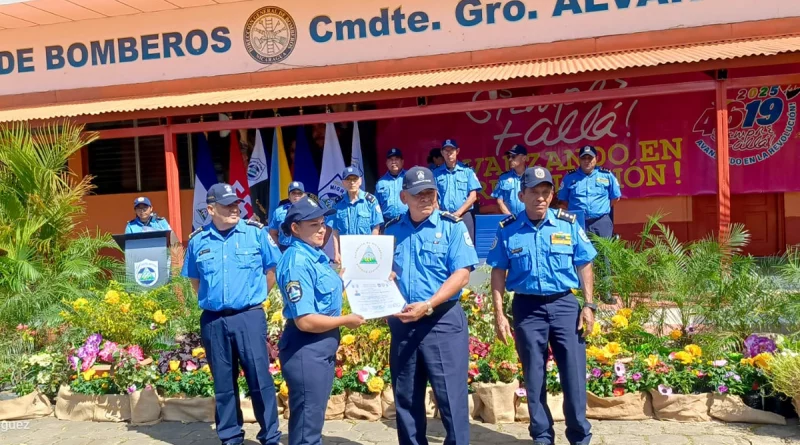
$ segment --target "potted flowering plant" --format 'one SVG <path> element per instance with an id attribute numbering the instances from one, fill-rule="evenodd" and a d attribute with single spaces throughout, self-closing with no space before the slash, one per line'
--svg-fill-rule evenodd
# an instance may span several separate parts
<path id="1" fill-rule="evenodd" d="M 473 377 L 475 392 L 481 400 L 482 407 L 481 418 L 488 423 L 514 423 L 515 411 L 515 393 L 519 386 L 517 379 L 520 370 L 513 339 L 507 344 L 497 340 L 492 345 L 486 357 L 477 361 L 477 374 Z"/>
<path id="2" fill-rule="evenodd" d="M 156 365 L 150 360 L 145 361 L 140 347 L 139 348 L 120 349 L 114 352 L 114 365 L 111 377 L 117 387 L 123 389 L 129 395 L 131 411 L 131 423 L 138 425 L 151 424 L 160 420 L 161 414 L 161 407 L 154 385 L 159 376 Z"/>
<path id="3" fill-rule="evenodd" d="M 598 419 L 633 420 L 645 420 L 653 417 L 653 409 L 646 392 L 648 381 L 645 377 L 643 361 L 631 357 L 616 357 L 612 363 L 602 363 L 595 358 L 587 359 L 587 417 Z"/>
<path id="4" fill-rule="evenodd" d="M 0 420 L 21 420 L 47 416 L 53 413 L 51 398 L 55 399 L 60 383 L 66 379 L 69 372 L 66 362 L 62 359 L 60 354 L 43 352 L 21 358 L 16 367 L 9 372 L 9 383 L 13 384 L 13 391 L 18 397 L 14 399 L 0 401 Z"/>
<path id="5" fill-rule="evenodd" d="M 709 410 L 709 415 L 716 419 L 730 422 L 749 423 L 760 423 L 785 425 L 785 417 L 776 414 L 754 409 L 745 405 L 741 397 L 749 390 L 747 384 L 740 374 L 743 368 L 750 367 L 746 364 L 736 364 L 726 359 L 719 359 L 711 361 L 707 361 L 704 366 L 698 366 L 704 374 L 703 378 L 706 382 L 707 389 L 712 395 L 712 403 Z"/>
<path id="6" fill-rule="evenodd" d="M 660 379 L 661 383 L 655 388 L 650 390 L 656 417 L 661 420 L 694 421 L 709 421 L 708 409 L 711 403 L 710 394 L 702 392 L 707 388 L 706 374 L 703 368 L 702 350 L 697 344 L 688 344 L 683 350 L 671 352 L 665 362 L 659 356 L 650 356 L 647 361 L 648 371 L 658 374 L 655 378 Z"/>
<path id="7" fill-rule="evenodd" d="M 384 379 L 377 375 L 377 369 L 367 366 L 362 367 L 364 368 L 352 370 L 344 374 L 342 378 L 343 384 L 347 392 L 347 399 L 345 411 L 345 417 L 349 419 L 374 421 L 380 419 L 382 415 L 381 395 L 385 385 Z"/>
<path id="8" fill-rule="evenodd" d="M 327 420 L 340 420 L 344 418 L 347 397 L 346 393 L 346 389 L 343 378 L 344 376 L 344 369 L 340 366 L 335 367 L 335 374 L 331 391 L 331 395 L 328 401 L 325 418 Z"/>
<path id="9" fill-rule="evenodd" d="M 171 360 L 166 363 L 168 370 L 156 379 L 155 387 L 162 397 L 162 413 L 164 420 L 171 421 L 194 422 L 208 422 L 213 421 L 215 408 L 213 379 L 208 364 L 204 364 L 201 368 L 197 369 L 186 363 L 194 363 L 191 361 Z"/>

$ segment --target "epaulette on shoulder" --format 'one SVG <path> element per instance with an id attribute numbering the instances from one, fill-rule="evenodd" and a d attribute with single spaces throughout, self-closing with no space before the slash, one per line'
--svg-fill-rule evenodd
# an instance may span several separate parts
<path id="1" fill-rule="evenodd" d="M 249 218 L 246 222 L 247 226 L 248 225 L 254 226 L 260 229 L 262 229 L 264 228 L 264 224 L 263 224 L 258 221 L 250 219 Z"/>
<path id="2" fill-rule="evenodd" d="M 614 173 L 610 170 L 606 168 L 602 167 L 598 167 L 599 171 L 606 173 L 612 174 Z"/>
<path id="3" fill-rule="evenodd" d="M 130 224 L 134 224 L 136 220 L 136 218 L 135 218 L 131 220 L 127 223 Z"/>
<path id="4" fill-rule="evenodd" d="M 394 218 L 385 223 L 384 228 L 384 229 L 387 228 L 392 225 L 397 223 L 401 220 L 402 216 L 398 216 Z"/>
<path id="5" fill-rule="evenodd" d="M 441 216 L 446 219 L 456 223 L 462 221 L 462 218 L 456 216 L 451 213 L 447 212 L 441 212 Z"/>
<path id="6" fill-rule="evenodd" d="M 500 227 L 503 228 L 515 221 L 516 221 L 516 216 L 512 215 L 509 215 L 509 216 L 502 220 L 499 224 Z"/>
<path id="7" fill-rule="evenodd" d="M 202 232 L 203 231 L 203 227 L 201 226 L 192 232 L 189 236 L 189 240 L 190 240 L 195 236 Z"/>
<path id="8" fill-rule="evenodd" d="M 373 203 L 376 201 L 376 197 L 373 195 L 369 193 L 366 193 L 365 198 L 368 202 Z"/>
<path id="9" fill-rule="evenodd" d="M 578 171 L 577 167 L 576 169 L 573 169 L 565 173 L 565 176 L 576 172 Z"/>
<path id="10" fill-rule="evenodd" d="M 572 213 L 566 211 L 562 209 L 558 209 L 556 213 L 556 218 L 571 223 L 575 223 L 576 219 L 576 215 Z"/>

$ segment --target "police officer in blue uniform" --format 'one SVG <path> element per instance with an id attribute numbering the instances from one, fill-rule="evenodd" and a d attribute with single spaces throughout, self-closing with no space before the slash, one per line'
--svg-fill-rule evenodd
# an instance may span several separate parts
<path id="1" fill-rule="evenodd" d="M 405 214 L 392 220 L 386 225 L 385 234 L 395 237 L 395 253 L 393 265 L 399 289 L 407 303 L 403 311 L 388 319 L 391 332 L 390 367 L 396 407 L 398 440 L 401 445 L 427 445 L 426 432 L 425 402 L 426 383 L 430 380 L 446 433 L 444 444 L 468 445 L 470 439 L 467 384 L 468 358 L 468 328 L 465 314 L 458 301 L 462 288 L 468 284 L 470 272 L 478 262 L 477 254 L 466 227 L 459 217 L 436 209 L 437 191 L 433 173 L 425 167 L 412 167 L 405 175 L 401 197 L 409 209 Z"/>
<path id="2" fill-rule="evenodd" d="M 401 215 L 407 211 L 407 206 L 400 199 L 400 194 L 402 187 L 403 178 L 405 174 L 403 154 L 399 148 L 393 148 L 388 151 L 386 163 L 388 172 L 380 178 L 376 185 L 376 197 L 383 213 L 384 223 Z"/>
<path id="3" fill-rule="evenodd" d="M 302 182 L 294 181 L 289 184 L 288 191 L 288 199 L 281 201 L 269 221 L 269 232 L 273 239 L 278 245 L 282 253 L 289 247 L 291 241 L 291 233 L 287 234 L 280 230 L 282 223 L 285 221 L 287 213 L 292 204 L 296 202 L 305 195 L 304 186 Z"/>
<path id="4" fill-rule="evenodd" d="M 435 147 L 430 150 L 427 158 L 428 168 L 433 171 L 440 166 L 444 164 L 444 159 L 441 152 L 441 148 Z"/>
<path id="5" fill-rule="evenodd" d="M 172 231 L 171 227 L 165 218 L 159 216 L 154 212 L 149 198 L 143 196 L 134 199 L 134 209 L 137 217 L 128 222 L 125 229 L 125 234 L 138 233 L 154 231 Z"/>
<path id="6" fill-rule="evenodd" d="M 529 430 L 535 445 L 549 445 L 554 443 L 553 420 L 546 403 L 545 372 L 549 341 L 557 365 L 564 394 L 564 413 L 567 427 L 566 436 L 571 444 L 589 445 L 591 438 L 591 427 L 586 417 L 586 358 L 584 337 L 594 325 L 593 282 L 592 262 L 597 253 L 574 215 L 560 209 L 548 209 L 554 195 L 554 184 L 550 172 L 540 166 L 525 170 L 520 198 L 525 203 L 525 211 L 502 221 L 487 259 L 487 264 L 491 266 L 491 285 L 498 338 L 504 341 L 511 337 L 510 325 L 503 311 L 503 295 L 505 290 L 513 291 L 512 310 L 516 344 L 522 366 L 531 417 Z M 582 309 L 572 290 L 581 286 L 585 301 Z"/>
<path id="7" fill-rule="evenodd" d="M 281 435 L 278 429 L 276 390 L 269 370 L 269 354 L 267 348 L 267 329 L 266 318 L 262 304 L 274 282 L 274 270 L 281 253 L 261 223 L 241 220 L 240 200 L 231 185 L 215 184 L 207 191 L 207 208 L 212 222 L 198 229 L 190 235 L 182 275 L 188 277 L 198 295 L 199 306 L 203 309 L 200 321 L 202 340 L 213 376 L 216 401 L 216 431 L 223 444 L 242 444 L 244 440 L 242 413 L 240 409 L 237 379 L 240 365 L 244 371 L 252 400 L 255 416 L 261 428 L 257 436 L 260 444 L 278 445 Z"/>
<path id="8" fill-rule="evenodd" d="M 580 210 L 584 212 L 587 231 L 605 238 L 611 238 L 613 234 L 613 222 L 610 215 L 612 205 L 620 199 L 621 193 L 619 184 L 614 174 L 609 170 L 596 166 L 596 160 L 597 152 L 595 147 L 587 145 L 579 149 L 580 163 L 581 167 L 565 175 L 557 199 L 568 202 L 568 211 Z"/>
<path id="9" fill-rule="evenodd" d="M 526 147 L 517 144 L 510 148 L 506 153 L 509 163 L 510 170 L 501 175 L 493 192 L 492 197 L 496 198 L 499 209 L 502 214 L 513 215 L 517 215 L 524 210 L 525 206 L 519 199 L 519 193 L 521 189 L 521 182 L 522 176 L 527 166 L 527 160 L 528 152 Z"/>
<path id="10" fill-rule="evenodd" d="M 477 201 L 477 191 L 482 188 L 474 171 L 457 160 L 459 148 L 455 140 L 447 139 L 443 144 L 441 151 L 445 163 L 433 171 L 439 195 L 439 208 L 443 211 L 448 212 L 459 218 L 462 218 L 468 230 L 470 237 L 474 242 L 475 236 L 474 217 L 472 212 Z"/>
<path id="11" fill-rule="evenodd" d="M 341 176 L 345 193 L 340 196 L 333 206 L 335 213 L 329 217 L 328 224 L 332 229 L 334 241 L 334 262 L 341 264 L 339 235 L 378 235 L 383 222 L 382 210 L 375 196 L 360 189 L 362 178 L 362 174 L 358 167 L 346 167 Z"/>
<path id="12" fill-rule="evenodd" d="M 327 228 L 324 218 L 334 212 L 311 196 L 305 196 L 291 204 L 281 230 L 291 237 L 291 244 L 277 265 L 277 280 L 284 302 L 283 314 L 287 321 L 279 343 L 279 356 L 282 366 L 282 372 L 289 389 L 289 445 L 322 445 L 321 436 L 327 404 L 333 383 L 337 351 L 340 337 L 339 329 L 342 325 L 353 330 L 365 322 L 362 316 L 353 314 L 341 316 L 343 284 L 341 278 L 329 265 L 329 259 L 322 249 Z"/>

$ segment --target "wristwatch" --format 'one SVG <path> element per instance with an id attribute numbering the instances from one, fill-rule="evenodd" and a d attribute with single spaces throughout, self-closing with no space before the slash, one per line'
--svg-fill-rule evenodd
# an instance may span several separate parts
<path id="1" fill-rule="evenodd" d="M 428 316 L 432 315 L 434 310 L 432 305 L 430 301 L 425 301 L 425 303 L 427 306 L 426 316 Z"/>
<path id="2" fill-rule="evenodd" d="M 597 310 L 597 305 L 593 303 L 585 303 L 583 307 L 588 308 L 594 312 Z"/>

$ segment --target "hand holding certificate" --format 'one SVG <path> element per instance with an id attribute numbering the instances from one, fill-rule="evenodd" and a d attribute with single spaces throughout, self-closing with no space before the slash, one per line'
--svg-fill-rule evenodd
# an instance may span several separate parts
<path id="1" fill-rule="evenodd" d="M 379 318 L 393 315 L 402 311 L 406 303 L 394 281 L 389 279 L 392 272 L 394 253 L 394 237 L 382 235 L 345 235 L 340 237 L 340 244 L 343 273 L 342 277 L 344 281 L 348 299 L 352 312 L 360 315 L 367 319 Z"/>

